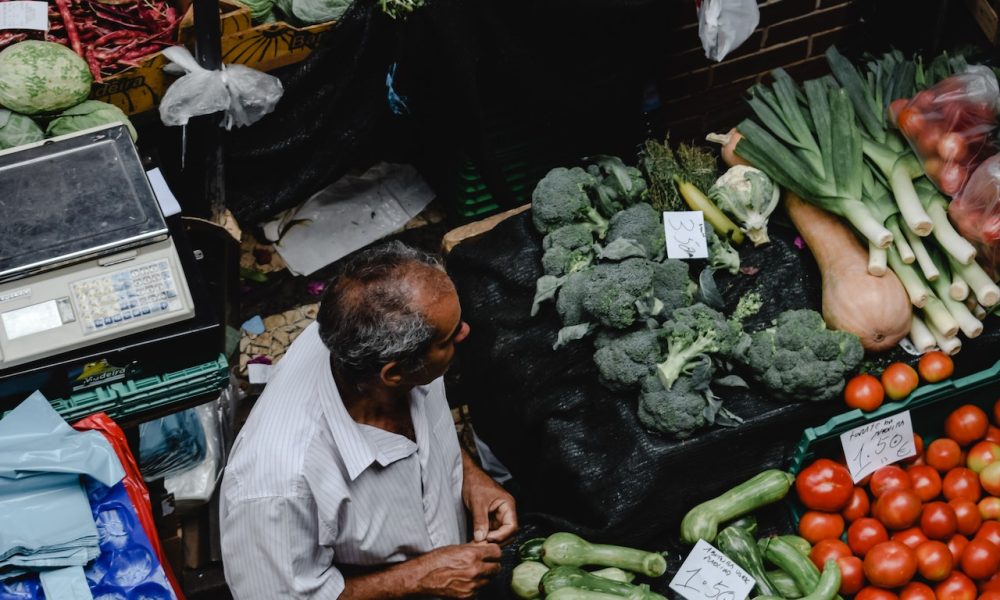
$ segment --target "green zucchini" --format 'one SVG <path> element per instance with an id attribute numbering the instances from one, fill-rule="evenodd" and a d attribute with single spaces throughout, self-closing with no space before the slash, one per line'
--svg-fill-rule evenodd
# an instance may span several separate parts
<path id="1" fill-rule="evenodd" d="M 543 576 L 550 569 L 538 561 L 526 561 L 519 564 L 513 569 L 511 581 L 511 589 L 517 597 L 527 600 L 532 600 L 541 597 L 540 583 Z"/>
<path id="2" fill-rule="evenodd" d="M 728 527 L 738 527 L 744 529 L 752 536 L 756 535 L 758 527 L 757 519 L 752 515 L 746 515 L 727 524 Z"/>
<path id="3" fill-rule="evenodd" d="M 541 556 L 542 546 L 546 538 L 542 537 L 530 539 L 522 543 L 518 550 L 518 554 L 521 561 L 541 561 Z"/>
<path id="4" fill-rule="evenodd" d="M 633 600 L 666 600 L 663 596 L 629 583 L 615 581 L 589 573 L 576 567 L 558 566 L 552 568 L 542 576 L 540 586 L 546 597 L 550 597 L 553 592 L 563 588 L 574 588 L 603 593 L 614 594 L 620 597 L 627 597 Z"/>
<path id="5" fill-rule="evenodd" d="M 571 587 L 565 587 L 545 596 L 545 600 L 622 600 L 622 596 L 616 594 L 612 594 L 601 592 L 597 592 Z"/>
<path id="6" fill-rule="evenodd" d="M 768 580 L 773 584 L 779 595 L 787 599 L 800 599 L 803 594 L 798 588 L 794 580 L 785 572 L 779 569 L 767 571 Z"/>
<path id="7" fill-rule="evenodd" d="M 761 473 L 715 498 L 700 504 L 687 513 L 681 523 L 681 542 L 694 545 L 700 538 L 710 543 L 714 541 L 718 532 L 719 524 L 745 515 L 763 506 L 780 500 L 786 496 L 794 481 L 792 474 L 773 469 Z"/>
<path id="8" fill-rule="evenodd" d="M 812 562 L 790 543 L 782 539 L 783 535 L 778 537 L 767 538 L 763 553 L 766 560 L 788 574 L 795 581 L 796 585 L 804 596 L 808 596 L 815 590 L 820 578 L 819 570 Z M 840 600 L 840 595 L 835 597 Z"/>
<path id="9" fill-rule="evenodd" d="M 611 567 L 616 567 L 651 577 L 659 577 L 666 572 L 666 562 L 663 556 L 657 553 L 613 545 L 591 543 L 576 535 L 566 532 L 559 532 L 551 535 L 546 539 L 542 547 L 542 560 L 548 567 L 563 566 L 581 567 L 588 565 Z"/>
<path id="10" fill-rule="evenodd" d="M 826 561 L 823 572 L 818 581 L 813 591 L 809 594 L 802 597 L 801 600 L 832 600 L 838 597 L 838 593 L 841 583 L 841 572 L 839 567 L 835 560 L 831 559 Z M 785 600 L 780 596 L 758 596 L 753 600 Z"/>
<path id="11" fill-rule="evenodd" d="M 592 575 L 612 580 L 627 583 L 632 583 L 635 578 L 635 574 L 615 567 L 609 567 L 591 572 Z"/>
<path id="12" fill-rule="evenodd" d="M 730 526 L 720 532 L 716 538 L 717 548 L 753 577 L 756 583 L 757 594 L 768 596 L 778 595 L 777 591 L 768 579 L 764 568 L 762 556 L 752 536 L 747 530 L 740 527 Z"/>
<path id="13" fill-rule="evenodd" d="M 809 557 L 812 547 L 810 543 L 802 537 L 795 535 L 781 535 L 776 537 L 790 544 L 804 556 Z M 765 547 L 771 537 L 758 539 L 757 543 L 761 553 L 763 556 Z"/>

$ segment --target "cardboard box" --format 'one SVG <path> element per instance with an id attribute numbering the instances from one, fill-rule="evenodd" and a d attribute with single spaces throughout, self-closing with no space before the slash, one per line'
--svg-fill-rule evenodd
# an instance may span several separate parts
<path id="1" fill-rule="evenodd" d="M 138 114 L 156 108 L 167 88 L 174 78 L 165 74 L 162 69 L 169 61 L 160 51 L 145 58 L 138 67 L 133 67 L 115 75 L 105 78 L 102 83 L 94 83 L 91 90 L 90 98 L 110 103 L 116 105 L 128 115 Z"/>

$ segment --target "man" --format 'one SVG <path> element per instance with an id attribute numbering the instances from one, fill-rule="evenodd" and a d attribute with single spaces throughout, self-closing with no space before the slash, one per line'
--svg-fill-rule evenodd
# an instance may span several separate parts
<path id="1" fill-rule="evenodd" d="M 454 356 L 455 346 L 469 335 L 469 326 L 463 322 L 455 287 L 434 259 L 397 242 L 366 250 L 344 261 L 323 297 L 317 320 L 297 338 L 279 364 L 235 442 L 220 491 L 222 549 L 226 578 L 236 600 L 301 598 L 384 599 L 415 597 L 469 598 L 499 570 L 500 546 L 518 529 L 514 499 L 478 467 L 459 445 L 441 379 Z M 468 541 L 465 509 L 471 513 L 473 541 Z"/>

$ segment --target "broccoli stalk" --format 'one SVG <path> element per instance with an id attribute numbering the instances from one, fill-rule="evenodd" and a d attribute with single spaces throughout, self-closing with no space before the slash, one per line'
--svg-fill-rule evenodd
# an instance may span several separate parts
<path id="1" fill-rule="evenodd" d="M 718 354 L 729 356 L 743 335 L 739 322 L 727 320 L 721 313 L 701 303 L 692 306 L 675 310 L 671 318 L 663 327 L 667 345 L 667 354 L 665 359 L 657 364 L 655 368 L 657 377 L 664 388 L 669 390 L 681 375 L 689 374 L 697 363 Z"/>

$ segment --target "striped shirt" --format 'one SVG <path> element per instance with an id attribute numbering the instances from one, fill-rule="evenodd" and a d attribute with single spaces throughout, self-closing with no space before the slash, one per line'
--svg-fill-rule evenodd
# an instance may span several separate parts
<path id="1" fill-rule="evenodd" d="M 399 435 L 355 422 L 345 409 L 329 367 L 329 354 L 314 322 L 295 341 L 277 367 L 236 440 L 225 473 L 221 491 L 221 542 L 226 579 L 236 600 L 291 598 L 335 599 L 342 593 L 345 583 L 341 568 L 379 566 L 404 561 L 439 547 L 467 541 L 465 510 L 461 498 L 463 470 L 459 445 L 441 379 L 413 390 L 409 404 L 417 443 Z"/>

